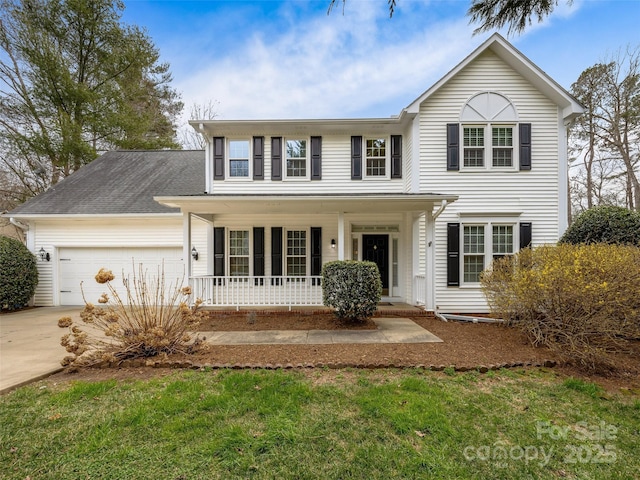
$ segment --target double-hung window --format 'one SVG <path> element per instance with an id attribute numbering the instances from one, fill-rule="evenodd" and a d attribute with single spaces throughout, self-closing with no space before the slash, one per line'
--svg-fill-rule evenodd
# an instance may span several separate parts
<path id="1" fill-rule="evenodd" d="M 229 174 L 231 178 L 249 178 L 249 173 L 250 144 L 249 140 L 229 140 Z"/>
<path id="2" fill-rule="evenodd" d="M 366 167 L 365 172 L 367 177 L 386 177 L 386 140 L 383 138 L 367 138 L 365 142 Z"/>
<path id="3" fill-rule="evenodd" d="M 250 230 L 229 230 L 229 276 L 250 276 Z"/>
<path id="4" fill-rule="evenodd" d="M 513 127 L 507 126 L 492 126 L 492 167 L 513 167 Z"/>
<path id="5" fill-rule="evenodd" d="M 287 139 L 285 144 L 286 166 L 286 178 L 307 178 L 307 139 Z"/>
<path id="6" fill-rule="evenodd" d="M 472 224 L 463 226 L 462 250 L 463 260 L 463 283 L 476 283 L 480 282 L 480 274 L 494 260 L 514 253 L 514 224 Z"/>
<path id="7" fill-rule="evenodd" d="M 475 169 L 482 168 L 514 168 L 514 135 L 515 129 L 513 125 L 503 125 L 487 124 L 485 125 L 463 125 L 462 130 L 463 168 Z"/>
<path id="8" fill-rule="evenodd" d="M 307 230 L 288 230 L 286 237 L 286 276 L 306 276 L 307 268 Z"/>

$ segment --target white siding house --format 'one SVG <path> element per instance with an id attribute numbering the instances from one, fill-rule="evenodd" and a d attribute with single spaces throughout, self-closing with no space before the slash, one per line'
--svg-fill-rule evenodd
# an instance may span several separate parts
<path id="1" fill-rule="evenodd" d="M 109 152 L 55 187 L 8 214 L 27 227 L 27 242 L 33 252 L 49 252 L 49 260 L 39 261 L 41 278 L 35 304 L 54 305 L 79 302 L 75 286 L 99 265 L 122 271 L 133 260 L 155 269 L 162 261 L 172 276 L 183 270 L 197 293 L 210 305 L 321 305 L 321 265 L 335 259 L 371 260 L 378 264 L 383 282 L 383 296 L 386 301 L 411 303 L 446 312 L 482 312 L 488 309 L 479 286 L 479 274 L 495 257 L 514 253 L 522 247 L 556 242 L 567 225 L 567 125 L 583 111 L 581 105 L 498 34 L 493 36 L 396 116 L 382 119 L 298 120 L 203 120 L 190 123 L 209 140 L 204 152 Z"/>

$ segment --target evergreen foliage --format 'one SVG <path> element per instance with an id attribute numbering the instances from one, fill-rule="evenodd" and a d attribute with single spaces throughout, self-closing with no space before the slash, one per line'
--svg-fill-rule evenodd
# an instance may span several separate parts
<path id="1" fill-rule="evenodd" d="M 35 256 L 19 240 L 4 236 L 0 236 L 0 311 L 12 311 L 25 307 L 35 291 L 38 281 L 38 274 Z"/>
<path id="2" fill-rule="evenodd" d="M 372 262 L 348 261 L 335 261 L 326 263 L 322 269 L 323 302 L 325 306 L 333 307 L 335 315 L 339 318 L 351 321 L 362 321 L 372 316 L 375 312 L 381 297 L 382 285 L 378 268 L 376 264 Z"/>
<path id="3" fill-rule="evenodd" d="M 578 216 L 562 237 L 559 243 L 580 244 L 604 243 L 611 244 L 629 244 L 640 246 L 640 212 L 634 212 L 625 208 L 613 206 L 599 206 L 587 210 Z"/>

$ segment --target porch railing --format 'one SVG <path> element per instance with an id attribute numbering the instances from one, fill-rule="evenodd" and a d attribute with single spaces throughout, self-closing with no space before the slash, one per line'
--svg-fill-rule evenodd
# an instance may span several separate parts
<path id="1" fill-rule="evenodd" d="M 218 276 L 193 276 L 190 281 L 194 296 L 203 299 L 204 305 L 213 306 L 232 306 L 238 308 L 242 306 L 288 306 L 289 310 L 293 306 L 322 306 L 322 289 L 320 276 L 288 277 L 246 276 L 242 277 Z"/>
<path id="2" fill-rule="evenodd" d="M 425 279 L 425 275 L 414 275 L 414 282 L 413 289 L 415 297 L 415 301 L 417 304 L 426 305 L 425 293 L 426 287 Z"/>

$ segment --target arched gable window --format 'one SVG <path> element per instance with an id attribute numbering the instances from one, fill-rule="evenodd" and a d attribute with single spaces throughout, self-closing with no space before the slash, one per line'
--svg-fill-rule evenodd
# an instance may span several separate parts
<path id="1" fill-rule="evenodd" d="M 493 92 L 482 92 L 473 96 L 467 101 L 462 110 L 460 117 L 461 122 L 517 122 L 518 118 L 517 110 L 510 100 L 503 95 Z"/>
<path id="2" fill-rule="evenodd" d="M 506 96 L 495 92 L 486 91 L 475 94 L 462 107 L 458 124 L 448 124 L 448 170 L 482 170 L 489 169 L 512 170 L 519 166 L 521 170 L 529 170 L 531 166 L 530 148 L 531 124 L 520 123 L 516 107 Z"/>

